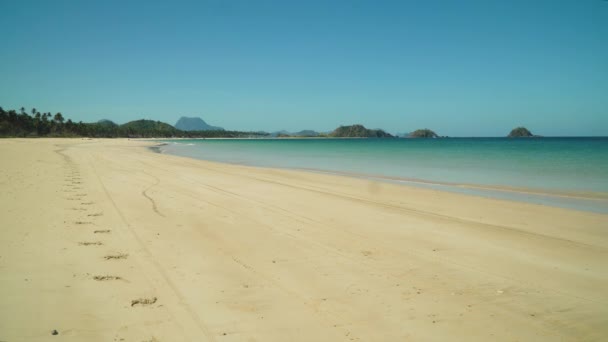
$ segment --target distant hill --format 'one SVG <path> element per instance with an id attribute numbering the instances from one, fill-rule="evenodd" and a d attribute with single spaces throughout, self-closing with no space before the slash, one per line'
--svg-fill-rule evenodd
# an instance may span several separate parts
<path id="1" fill-rule="evenodd" d="M 527 128 L 523 127 L 517 127 L 512 130 L 507 137 L 511 138 L 528 137 L 534 137 L 534 136 Z"/>
<path id="2" fill-rule="evenodd" d="M 433 131 L 429 129 L 419 129 L 413 132 L 412 132 L 407 135 L 408 138 L 438 138 L 439 136 Z"/>
<path id="3" fill-rule="evenodd" d="M 148 120 L 143 119 L 129 122 L 119 126 L 120 130 L 125 134 L 129 136 L 144 137 L 156 137 L 163 136 L 167 137 L 180 135 L 180 130 L 177 129 L 169 124 L 158 121 Z"/>
<path id="4" fill-rule="evenodd" d="M 313 130 L 301 130 L 303 131 L 296 132 L 291 134 L 292 136 L 301 137 L 317 137 L 321 134 L 320 133 Z"/>
<path id="5" fill-rule="evenodd" d="M 216 126 L 212 126 L 208 124 L 202 119 L 198 117 L 181 117 L 175 125 L 175 128 L 185 131 L 200 131 L 219 130 L 223 131 L 224 128 Z"/>
<path id="6" fill-rule="evenodd" d="M 116 127 L 119 125 L 110 120 L 106 119 L 101 119 L 103 120 L 99 120 L 96 124 L 103 127 L 107 127 L 111 128 Z"/>
<path id="7" fill-rule="evenodd" d="M 111 137 L 115 136 L 115 132 L 119 129 L 119 125 L 110 120 L 103 119 L 94 123 L 84 124 L 88 129 L 87 130 L 91 132 L 95 132 L 96 135 L 102 137 Z"/>
<path id="8" fill-rule="evenodd" d="M 286 136 L 290 136 L 290 132 L 289 132 L 285 130 L 280 130 L 282 131 L 277 131 L 269 133 L 269 136 L 272 137 Z"/>
<path id="9" fill-rule="evenodd" d="M 390 138 L 394 136 L 380 129 L 366 129 L 363 125 L 355 124 L 357 125 L 343 126 L 339 127 L 329 134 L 330 137 L 349 137 L 372 138 Z"/>

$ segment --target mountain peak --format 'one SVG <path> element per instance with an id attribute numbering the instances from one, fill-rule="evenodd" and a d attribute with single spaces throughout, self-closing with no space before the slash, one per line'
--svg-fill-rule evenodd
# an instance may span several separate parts
<path id="1" fill-rule="evenodd" d="M 176 122 L 175 127 L 178 129 L 185 131 L 199 131 L 220 130 L 224 130 L 222 127 L 212 126 L 206 123 L 202 118 L 198 117 L 182 117 Z"/>

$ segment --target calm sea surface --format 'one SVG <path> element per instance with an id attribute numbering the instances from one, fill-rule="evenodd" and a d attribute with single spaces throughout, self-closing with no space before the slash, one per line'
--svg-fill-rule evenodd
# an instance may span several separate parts
<path id="1" fill-rule="evenodd" d="M 516 193 L 510 191 L 484 190 L 459 186 L 463 184 L 533 189 L 542 192 L 594 192 L 603 195 L 608 194 L 608 138 L 542 138 L 520 139 L 494 138 L 451 138 L 447 139 L 250 139 L 234 140 L 214 139 L 170 140 L 160 150 L 165 153 L 213 161 L 259 166 L 316 170 L 320 172 L 347 173 L 380 180 L 424 186 L 493 197 L 512 199 L 600 212 L 608 212 L 608 201 L 600 199 L 565 199 L 559 196 Z"/>

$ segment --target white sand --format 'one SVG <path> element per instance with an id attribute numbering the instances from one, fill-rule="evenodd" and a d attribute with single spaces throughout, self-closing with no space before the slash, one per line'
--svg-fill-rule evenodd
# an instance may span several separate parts
<path id="1" fill-rule="evenodd" d="M 501 201 L 336 176 L 219 164 L 152 153 L 143 147 L 150 143 L 122 140 L 47 139 L 19 140 L 0 140 L 0 341 L 306 341 L 585 340 L 608 340 L 608 216 L 513 202 Z M 147 305 L 131 303 L 139 298 L 157 301 Z M 122 279 L 94 280 L 94 276 L 116 276 Z M 103 259 L 124 254 L 124 259 Z"/>

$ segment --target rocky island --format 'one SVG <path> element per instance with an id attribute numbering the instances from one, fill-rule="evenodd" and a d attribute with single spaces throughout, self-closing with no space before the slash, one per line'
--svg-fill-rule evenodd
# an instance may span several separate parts
<path id="1" fill-rule="evenodd" d="M 329 137 L 346 137 L 355 138 L 392 138 L 392 135 L 380 129 L 366 129 L 363 125 L 357 124 L 356 125 L 344 126 L 339 127 L 329 134 Z"/>
<path id="2" fill-rule="evenodd" d="M 523 127 L 520 126 L 520 127 L 515 128 L 512 130 L 511 131 L 507 137 L 512 138 L 530 137 L 534 137 L 534 136 L 527 128 Z"/>
<path id="3" fill-rule="evenodd" d="M 419 129 L 413 132 L 412 132 L 407 135 L 408 138 L 439 138 L 439 135 L 438 135 L 433 131 L 429 129 Z"/>

